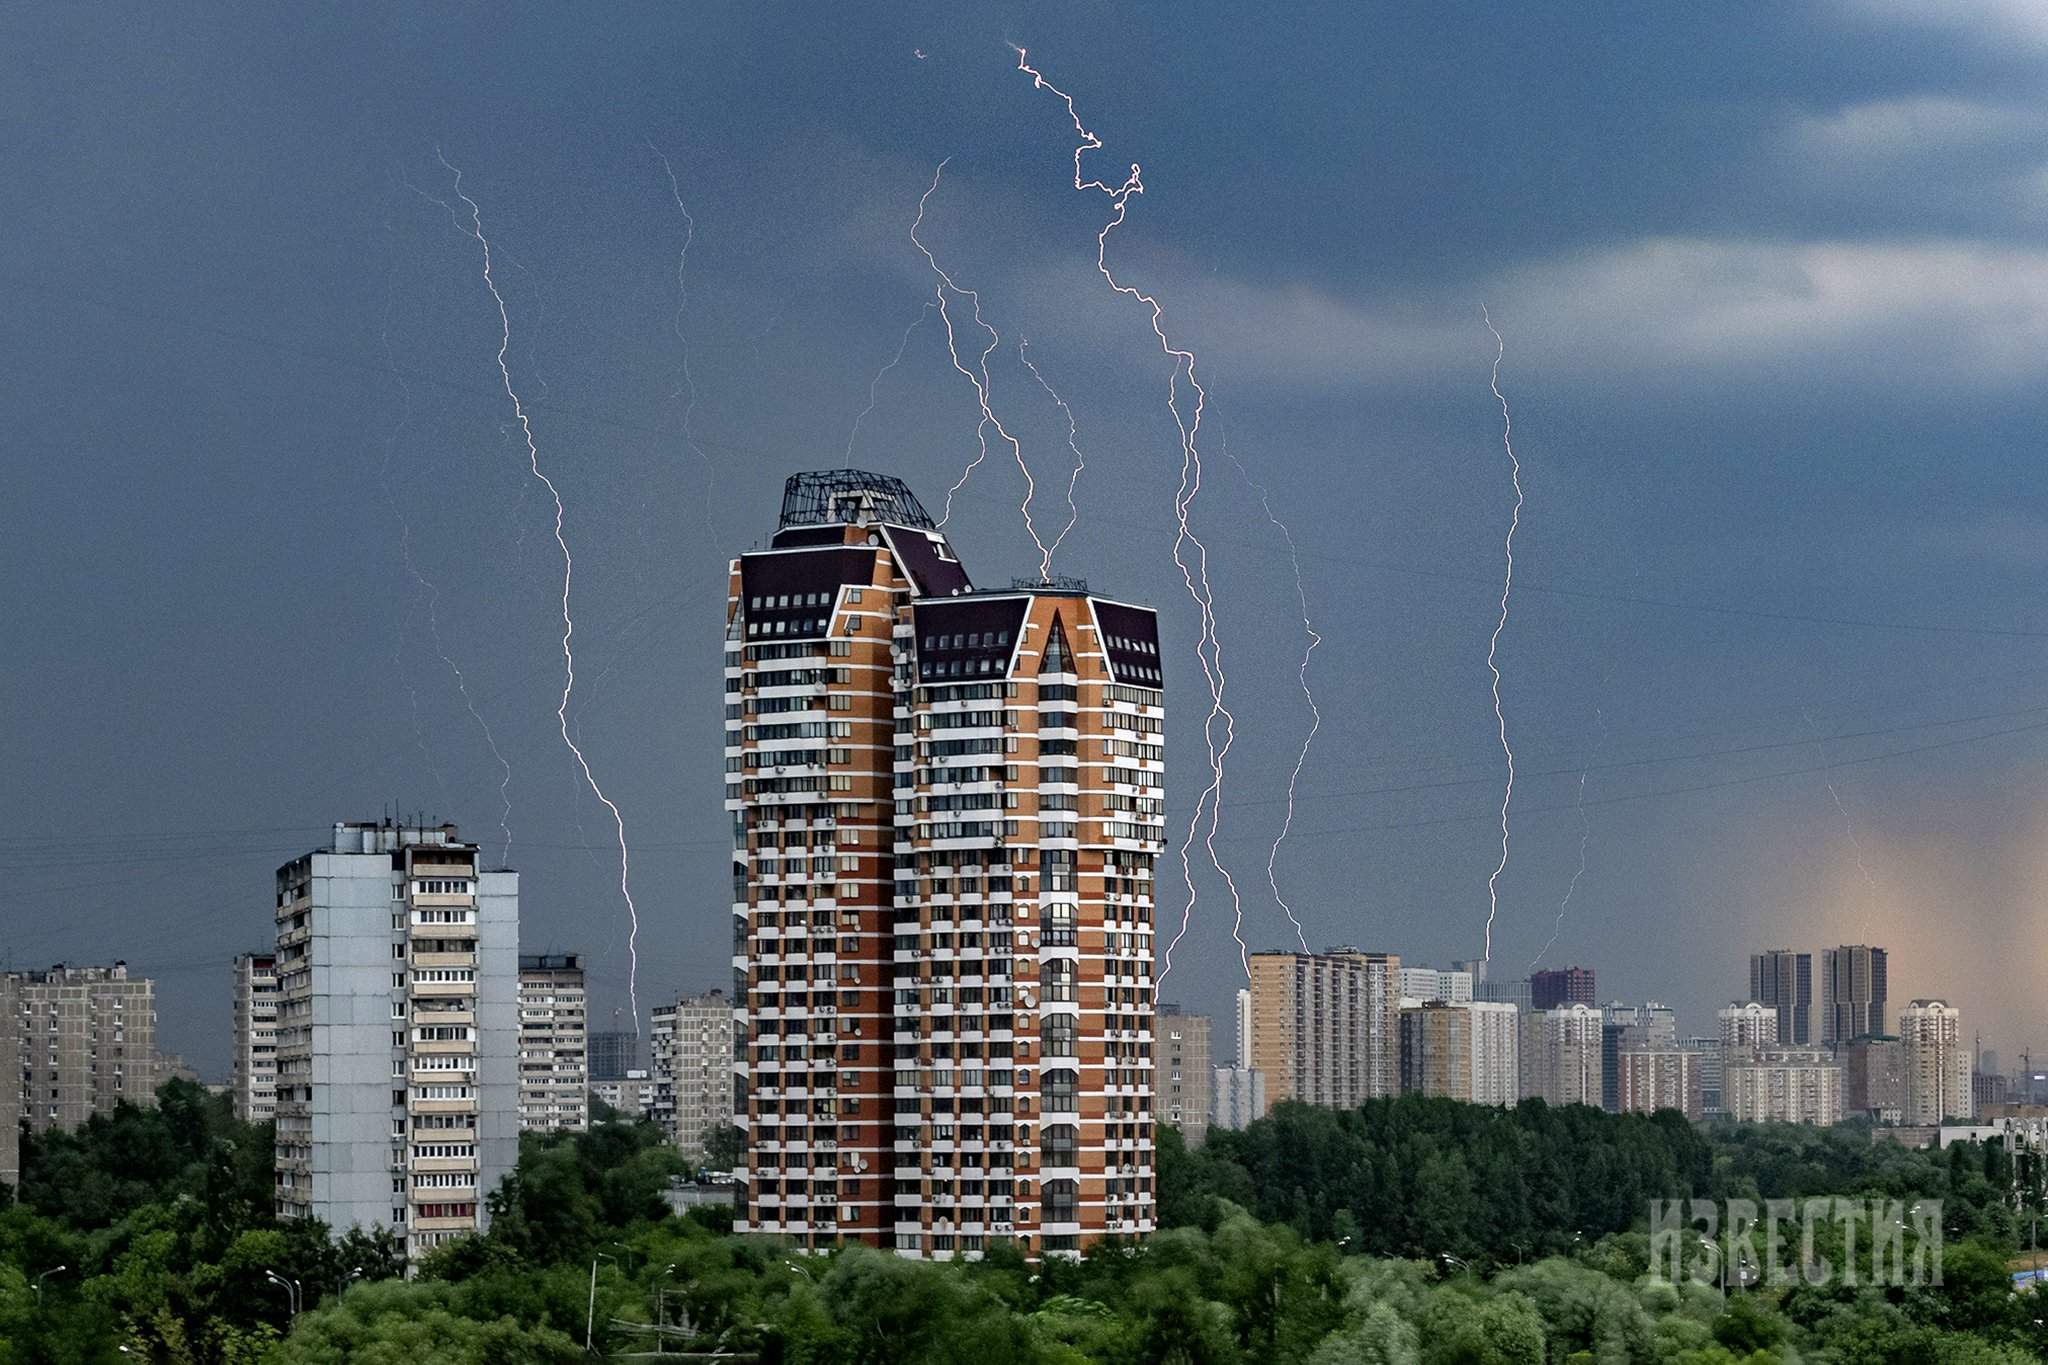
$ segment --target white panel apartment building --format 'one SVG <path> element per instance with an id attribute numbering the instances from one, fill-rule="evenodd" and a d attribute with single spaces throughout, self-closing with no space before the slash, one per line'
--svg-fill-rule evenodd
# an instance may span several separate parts
<path id="1" fill-rule="evenodd" d="M 274 1118 L 276 1097 L 278 992 L 275 954 L 268 952 L 248 952 L 233 959 L 234 994 L 232 1088 L 235 1116 L 246 1122 L 265 1122 Z"/>
<path id="2" fill-rule="evenodd" d="M 734 1012 L 730 998 L 720 989 L 653 1008 L 650 1032 L 652 1096 L 649 1114 L 669 1139 L 685 1152 L 701 1158 L 707 1132 L 733 1123 L 734 1063 Z"/>
<path id="3" fill-rule="evenodd" d="M 336 823 L 331 844 L 283 865 L 276 877 L 277 971 L 279 985 L 276 1165 L 278 1216 L 319 1218 L 338 1234 L 351 1227 L 387 1226 L 404 1234 L 411 1257 L 484 1225 L 483 1198 L 515 1167 L 518 1135 L 517 873 L 483 870 L 478 846 L 460 841 L 453 826 L 403 826 L 387 823 Z"/>
<path id="4" fill-rule="evenodd" d="M 582 1131 L 588 1127 L 587 1008 L 583 958 L 577 954 L 520 955 L 519 964 L 519 1047 L 520 1121 L 521 1129 Z"/>

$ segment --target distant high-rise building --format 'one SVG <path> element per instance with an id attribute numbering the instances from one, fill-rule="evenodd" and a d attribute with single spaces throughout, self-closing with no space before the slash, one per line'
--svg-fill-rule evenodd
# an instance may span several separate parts
<path id="1" fill-rule="evenodd" d="M 1698 1120 L 1704 1117 L 1702 1054 L 1673 1044 L 1667 1045 L 1624 1046 L 1617 1055 L 1616 1113 L 1650 1113 L 1667 1109 L 1682 1113 L 1687 1119 Z"/>
<path id="2" fill-rule="evenodd" d="M 1522 1014 L 1528 1014 L 1533 1008 L 1533 998 L 1530 978 L 1514 978 L 1484 979 L 1475 976 L 1475 996 L 1482 1001 L 1512 1005 Z"/>
<path id="3" fill-rule="evenodd" d="M 1517 1097 L 1519 1078 L 1519 1044 L 1518 1013 L 1513 1006 L 1494 1002 L 1430 1000 L 1418 1001 L 1409 996 L 1403 1003 L 1400 1020 L 1400 1058 L 1402 1091 L 1485 1104 L 1512 1105 Z"/>
<path id="4" fill-rule="evenodd" d="M 1236 1016 L 1236 1066 L 1243 1069 L 1251 1069 L 1253 1065 L 1251 1049 L 1252 1023 L 1252 998 L 1249 988 L 1239 988 L 1235 994 Z"/>
<path id="5" fill-rule="evenodd" d="M 1722 1094 L 1725 1052 L 1723 1040 L 1718 1037 L 1696 1036 L 1681 1040 L 1679 1045 L 1682 1049 L 1695 1055 L 1700 1078 L 1700 1090 L 1701 1118 L 1712 1122 L 1725 1116 Z"/>
<path id="6" fill-rule="evenodd" d="M 1959 1010 L 1938 999 L 1917 999 L 1899 1012 L 1898 1035 L 1901 1044 L 1904 1087 L 1901 1121 L 1909 1125 L 1936 1125 L 1945 1121 L 1970 1119 L 1974 1114 L 1973 1074 L 1974 1064 L 1972 1042 L 1963 1036 Z"/>
<path id="7" fill-rule="evenodd" d="M 1521 1015 L 1520 1062 L 1520 1091 L 1523 1098 L 1541 1098 L 1553 1105 L 1578 1104 L 1600 1106 L 1603 1088 L 1602 1011 L 1587 1004 L 1575 1003 Z"/>
<path id="8" fill-rule="evenodd" d="M 1992 1075 L 2006 1076 L 2007 1074 L 2002 1067 L 2000 1054 L 1998 1050 L 1990 1048 L 1979 1048 L 1979 1072 Z"/>
<path id="9" fill-rule="evenodd" d="M 1239 1067 L 1224 1067 L 1213 1070 L 1213 1127 L 1240 1131 L 1265 1114 L 1268 1109 L 1264 1074 L 1254 1069 Z"/>
<path id="10" fill-rule="evenodd" d="M 1255 1068 L 1264 1073 L 1268 1105 L 1290 1100 L 1348 1109 L 1370 1098 L 1394 1095 L 1399 1089 L 1399 957 L 1345 947 L 1317 954 L 1275 950 L 1251 953 L 1252 1051 Z"/>
<path id="11" fill-rule="evenodd" d="M 1851 1115 L 1867 1115 L 1882 1123 L 1899 1124 L 1904 1108 L 1904 1049 L 1899 1037 L 1866 1034 L 1843 1045 L 1840 1051 L 1845 1073 L 1845 1111 Z"/>
<path id="12" fill-rule="evenodd" d="M 157 1022 L 152 979 L 130 976 L 123 961 L 108 967 L 67 967 L 0 973 L 0 1031 L 8 1038 L 0 1063 L 14 1062 L 0 1073 L 0 1180 L 13 1185 L 19 1178 L 17 1131 L 24 1124 L 31 1133 L 77 1128 L 93 1115 L 110 1113 L 119 1102 L 153 1107 L 158 1076 L 155 1043 Z"/>
<path id="13" fill-rule="evenodd" d="M 1732 1057 L 1739 1050 L 1779 1044 L 1780 1013 L 1765 1002 L 1753 1001 L 1732 1003 L 1718 1012 L 1721 1041 Z"/>
<path id="14" fill-rule="evenodd" d="M 1728 1056 L 1723 1067 L 1723 1108 L 1730 1119 L 1748 1122 L 1774 1121 L 1829 1126 L 1843 1119 L 1843 1071 L 1834 1054 L 1823 1049 L 1766 1045 Z"/>
<path id="15" fill-rule="evenodd" d="M 1861 945 L 1845 945 L 1823 950 L 1821 978 L 1822 1000 L 1821 1019 L 1823 1044 L 1839 1046 L 1861 1036 L 1886 1034 L 1887 958 L 1885 949 Z"/>
<path id="16" fill-rule="evenodd" d="M 1443 970 L 1426 967 L 1403 967 L 1399 972 L 1401 996 L 1422 1001 L 1472 1001 L 1475 997 L 1474 979 L 1470 972 L 1462 970 Z"/>
<path id="17" fill-rule="evenodd" d="M 231 1082 L 236 1117 L 246 1122 L 264 1122 L 274 1119 L 277 1075 L 277 1029 L 278 987 L 275 955 L 269 952 L 248 952 L 233 959 L 234 1051 L 231 1066 Z"/>
<path id="18" fill-rule="evenodd" d="M 587 1066 L 592 1081 L 624 1079 L 634 1070 L 646 1070 L 643 1044 L 639 1035 L 633 1031 L 609 1030 L 588 1033 L 586 1047 Z"/>
<path id="19" fill-rule="evenodd" d="M 1034 1255 L 1079 1253 L 1104 1236 L 1144 1237 L 1154 1225 L 1153 872 L 1165 845 L 1163 664 L 1155 612 L 1091 593 L 1079 580 L 1023 581 L 1004 591 L 976 591 L 946 538 L 902 481 L 854 469 L 793 476 L 770 545 L 732 561 L 727 615 L 725 795 L 732 824 L 736 986 L 749 1028 L 742 1074 L 750 1169 L 736 1227 L 818 1249 L 856 1240 L 911 1256 L 979 1256 L 992 1239 Z"/>
<path id="20" fill-rule="evenodd" d="M 649 1035 L 652 1055 L 653 1100 L 650 1115 L 672 1143 L 693 1156 L 701 1156 L 709 1130 L 733 1123 L 734 1011 L 724 990 L 716 990 L 654 1007 Z"/>
<path id="21" fill-rule="evenodd" d="M 1163 1004 L 1158 1009 L 1154 1028 L 1160 1050 L 1159 1108 L 1157 1117 L 1176 1126 L 1188 1147 L 1199 1147 L 1206 1136 L 1210 1113 L 1213 1070 L 1211 1055 L 1211 1021 L 1209 1016 L 1185 1013 L 1177 1005 Z"/>
<path id="22" fill-rule="evenodd" d="M 519 1055 L 521 1128 L 543 1131 L 560 1130 L 581 1131 L 588 1127 L 587 1012 L 583 957 L 579 954 L 520 955 L 519 962 Z"/>
<path id="23" fill-rule="evenodd" d="M 1564 1005 L 1576 1004 L 1593 1006 L 1597 1000 L 1595 971 L 1575 964 L 1561 969 L 1536 971 L 1529 977 L 1530 1009 L 1537 1011 L 1549 1011 Z"/>
<path id="24" fill-rule="evenodd" d="M 1751 956 L 1749 998 L 1775 1010 L 1778 1016 L 1777 1040 L 1780 1045 L 1807 1047 L 1815 1041 L 1812 1020 L 1813 991 L 1811 954 L 1784 949 L 1773 949 Z"/>
<path id="25" fill-rule="evenodd" d="M 1654 1001 L 1636 1005 L 1615 1001 L 1602 1008 L 1602 1106 L 1610 1112 L 1622 1112 L 1620 1054 L 1624 1050 L 1669 1052 L 1677 1047 L 1675 1012 L 1669 1007 Z"/>
<path id="26" fill-rule="evenodd" d="M 631 1068 L 624 1076 L 591 1080 L 590 1095 L 611 1108 L 622 1118 L 639 1118 L 651 1112 L 654 1104 L 654 1083 L 648 1070 Z"/>
<path id="27" fill-rule="evenodd" d="M 275 884 L 276 970 L 279 987 L 276 1110 L 276 1198 L 280 1218 L 318 1218 L 338 1235 L 353 1227 L 389 1227 L 404 1237 L 410 1257 L 486 1226 L 485 1196 L 514 1168 L 519 1143 L 518 873 L 484 868 L 478 845 L 461 841 L 454 826 L 407 826 L 385 823 L 336 823 L 330 843 L 279 867 Z"/>

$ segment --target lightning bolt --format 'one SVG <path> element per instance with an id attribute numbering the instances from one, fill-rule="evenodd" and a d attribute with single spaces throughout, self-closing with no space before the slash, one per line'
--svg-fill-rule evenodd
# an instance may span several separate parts
<path id="1" fill-rule="evenodd" d="M 1029 357 L 1029 340 L 1020 337 L 1018 348 L 1019 360 L 1066 417 L 1068 428 L 1067 443 L 1075 461 L 1070 477 L 1066 496 L 1069 507 L 1068 519 L 1046 549 L 1041 576 L 1049 578 L 1052 558 L 1078 521 L 1078 507 L 1076 499 L 1078 480 L 1087 465 L 1078 444 L 1077 422 L 1069 405 L 1053 388 Z"/>
<path id="2" fill-rule="evenodd" d="M 704 475 L 704 496 L 702 507 L 709 543 L 715 548 L 718 542 L 717 528 L 712 512 L 716 489 L 715 469 L 707 452 L 694 435 L 693 418 L 699 400 L 690 364 L 690 345 L 685 325 L 689 297 L 688 292 L 687 257 L 694 239 L 695 223 L 684 202 L 677 177 L 670 159 L 650 138 L 645 143 L 660 161 L 671 189 L 672 198 L 686 229 L 678 252 L 676 275 L 678 299 L 673 326 L 680 348 L 680 386 L 670 399 L 686 398 L 680 422 L 684 443 L 698 456 Z"/>
<path id="3" fill-rule="evenodd" d="M 571 606 L 574 561 L 564 528 L 566 511 L 559 489 L 542 468 L 528 413 L 514 385 L 505 359 L 512 343 L 509 313 L 493 273 L 492 248 L 481 223 L 480 205 L 461 189 L 462 172 L 450 164 L 437 146 L 437 158 L 453 175 L 453 193 L 469 208 L 470 220 L 467 227 L 451 212 L 457 227 L 478 242 L 482 256 L 482 277 L 494 301 L 501 321 L 501 339 L 495 358 L 504 389 L 522 433 L 533 478 L 546 489 L 554 507 L 553 534 L 563 561 L 561 610 L 564 632 L 561 638 L 565 683 L 556 711 L 561 737 L 574 757 L 589 788 L 614 818 L 619 852 L 619 886 L 629 914 L 629 1002 L 638 1036 L 640 1025 L 637 997 L 637 937 L 639 922 L 630 887 L 630 859 L 622 812 L 597 783 L 584 752 L 571 735 L 567 714 L 575 686 L 575 659 L 572 644 L 575 627 Z"/>
<path id="4" fill-rule="evenodd" d="M 949 157 L 937 164 L 931 184 L 920 198 L 910 233 L 911 240 L 927 261 L 936 278 L 934 289 L 938 309 L 945 326 L 949 356 L 954 368 L 974 386 L 982 417 L 976 428 L 978 453 L 947 493 L 939 527 L 945 526 L 951 514 L 953 500 L 988 454 L 987 430 L 991 425 L 1009 445 L 1026 485 L 1026 493 L 1020 508 L 1026 530 L 1041 554 L 1041 577 L 1048 573 L 1050 554 L 1035 527 L 1030 509 L 1036 487 L 1018 441 L 994 414 L 990 401 L 989 357 L 1002 343 L 997 330 L 983 318 L 978 292 L 957 285 L 919 236 L 929 199 L 937 189 Z M 988 333 L 989 343 L 979 354 L 977 370 L 970 370 L 960 359 L 953 320 L 947 302 L 948 292 L 971 303 L 974 323 Z"/>
<path id="5" fill-rule="evenodd" d="M 1596 721 L 1599 726 L 1598 738 L 1578 776 L 1575 807 L 1581 826 L 1578 865 L 1560 902 L 1552 934 L 1530 964 L 1532 969 L 1539 965 L 1554 945 L 1561 932 L 1567 909 L 1587 868 L 1590 833 L 1590 821 L 1585 810 L 1585 794 L 1588 774 L 1605 744 L 1609 731 L 1601 708 L 1596 707 Z"/>
<path id="6" fill-rule="evenodd" d="M 1876 881 L 1866 860 L 1863 847 L 1857 833 L 1854 821 L 1832 779 L 1832 763 L 1823 738 L 1808 708 L 1802 706 L 1801 714 L 1812 736 L 1821 761 L 1824 783 L 1843 821 L 1845 832 L 1850 842 L 1855 861 L 1868 890 L 1874 899 L 1878 892 Z M 1867 928 L 1869 912 L 1867 906 L 1863 918 L 1865 929 L 1862 936 L 1868 937 Z"/>
<path id="7" fill-rule="evenodd" d="M 1286 543 L 1292 567 L 1303 630 L 1306 641 L 1298 671 L 1298 680 L 1311 716 L 1311 723 L 1305 735 L 1287 786 L 1285 813 L 1282 826 L 1270 848 L 1267 870 L 1270 890 L 1295 930 L 1303 953 L 1310 952 L 1303 926 L 1282 893 L 1277 878 L 1277 860 L 1280 849 L 1291 831 L 1295 813 L 1296 790 L 1314 739 L 1320 728 L 1320 712 L 1308 680 L 1308 673 L 1313 653 L 1324 639 L 1312 626 L 1306 601 L 1305 586 L 1297 547 L 1289 527 L 1273 513 L 1265 486 L 1251 479 L 1241 462 L 1229 451 L 1226 440 L 1221 448 L 1249 486 L 1256 492 L 1269 522 L 1280 531 Z"/>
<path id="8" fill-rule="evenodd" d="M 1515 769 L 1514 755 L 1508 739 L 1501 696 L 1501 674 L 1497 664 L 1497 646 L 1508 620 L 1513 577 L 1513 541 L 1523 504 L 1519 462 L 1512 448 L 1509 403 L 1499 387 L 1499 372 L 1504 353 L 1504 339 L 1491 322 L 1490 315 L 1482 303 L 1482 318 L 1498 345 L 1491 372 L 1490 387 L 1501 407 L 1503 418 L 1503 445 L 1509 460 L 1515 497 L 1510 524 L 1505 540 L 1506 566 L 1498 620 L 1490 638 L 1486 663 L 1492 679 L 1492 697 L 1500 741 L 1506 761 L 1507 773 L 1501 810 L 1501 859 L 1488 880 L 1489 907 L 1485 928 L 1483 960 L 1490 961 L 1492 931 L 1498 908 L 1498 882 L 1509 860 L 1509 811 L 1512 799 Z"/>
<path id="9" fill-rule="evenodd" d="M 400 386 L 402 396 L 400 416 L 387 437 L 379 478 L 380 489 L 400 531 L 401 562 L 415 584 L 414 601 L 402 623 L 394 661 L 403 676 L 402 657 L 404 645 L 420 596 L 424 594 L 431 639 L 437 655 L 450 672 L 463 705 L 479 729 L 500 771 L 499 791 L 501 802 L 501 863 L 508 865 L 511 844 L 509 786 L 512 775 L 511 766 L 495 741 L 494 734 L 470 694 L 463 671 L 447 649 L 438 626 L 439 586 L 424 575 L 413 554 L 413 528 L 391 486 L 389 475 L 399 437 L 410 421 L 413 404 L 412 387 L 398 366 L 390 337 L 390 317 L 393 292 L 388 290 L 381 339 L 387 369 Z M 418 691 L 408 682 L 415 742 L 445 795 L 445 784 L 429 753 L 419 719 Z M 446 209 L 445 201 L 433 200 Z"/>
<path id="10" fill-rule="evenodd" d="M 878 403 L 878 387 L 883 378 L 901 362 L 912 335 L 930 314 L 935 305 L 928 301 L 921 305 L 920 314 L 905 328 L 893 357 L 877 371 L 869 386 L 867 404 L 853 421 L 846 448 L 846 460 L 851 465 L 859 429 L 865 419 L 873 413 Z"/>
<path id="11" fill-rule="evenodd" d="M 1163 307 L 1154 296 L 1118 280 L 1106 265 L 1107 238 L 1125 221 L 1131 197 L 1144 191 L 1140 164 L 1134 162 L 1120 185 L 1084 177 L 1083 156 L 1105 145 L 1081 121 L 1073 99 L 1029 64 L 1026 50 L 1017 46 L 1018 71 L 1031 77 L 1034 89 L 1046 89 L 1063 102 L 1078 140 L 1073 154 L 1075 191 L 1097 190 L 1110 200 L 1111 214 L 1098 233 L 1097 269 L 1112 291 L 1138 301 L 1148 309 L 1151 329 L 1171 364 L 1167 402 L 1179 435 L 1182 460 L 1180 483 L 1173 504 L 1178 525 L 1172 555 L 1201 619 L 1196 652 L 1212 702 L 1202 727 L 1212 776 L 1200 795 L 1180 851 L 1187 896 L 1182 923 L 1163 955 L 1160 982 L 1171 972 L 1173 952 L 1191 924 L 1197 895 L 1189 853 L 1207 810 L 1207 828 L 1201 835 L 1210 864 L 1223 878 L 1233 905 L 1233 933 L 1248 977 L 1248 948 L 1242 936 L 1243 907 L 1237 884 L 1215 850 L 1227 756 L 1234 739 L 1235 719 L 1224 703 L 1227 682 L 1207 566 L 1207 547 L 1191 530 L 1191 511 L 1200 491 L 1203 470 L 1198 438 L 1208 395 L 1197 377 L 1195 353 L 1172 342 L 1163 324 Z M 1191 412 L 1183 413 L 1180 385 L 1182 373 L 1195 396 Z M 1189 545 L 1195 547 L 1192 563 L 1186 555 Z"/>

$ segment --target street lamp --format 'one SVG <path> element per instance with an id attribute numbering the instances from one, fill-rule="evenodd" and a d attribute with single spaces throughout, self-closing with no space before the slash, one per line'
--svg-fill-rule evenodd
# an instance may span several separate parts
<path id="1" fill-rule="evenodd" d="M 39 1306 L 43 1280 L 49 1276 L 59 1274 L 68 1270 L 68 1264 L 61 1264 L 38 1274 L 34 1286 L 36 1299 Z"/>
<path id="2" fill-rule="evenodd" d="M 288 1300 L 288 1310 L 291 1320 L 295 1321 L 300 1312 L 301 1292 L 300 1283 L 294 1279 L 288 1279 L 266 1269 L 264 1273 L 267 1280 L 285 1290 Z"/>
<path id="3" fill-rule="evenodd" d="M 613 1261 L 615 1265 L 619 1263 L 617 1258 L 605 1252 L 595 1252 L 591 1266 L 586 1319 L 586 1353 L 591 1352 L 594 1326 L 594 1302 L 597 1271 L 597 1264 L 600 1259 Z"/>
<path id="4" fill-rule="evenodd" d="M 815 1277 L 810 1270 L 792 1260 L 785 1259 L 784 1265 L 809 1280 L 815 1283 Z"/>

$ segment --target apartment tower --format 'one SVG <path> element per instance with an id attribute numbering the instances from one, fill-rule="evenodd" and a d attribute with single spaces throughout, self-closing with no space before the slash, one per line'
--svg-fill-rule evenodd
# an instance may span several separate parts
<path id="1" fill-rule="evenodd" d="M 709 1131 L 734 1123 L 735 1014 L 732 1001 L 723 990 L 714 990 L 654 1007 L 650 1030 L 652 1097 L 650 1115 L 670 1141 L 694 1157 L 702 1157 Z"/>
<path id="2" fill-rule="evenodd" d="M 977 1256 L 993 1241 L 1012 1241 L 1028 1255 L 1076 1253 L 1104 1235 L 1141 1236 L 1153 1228 L 1153 872 L 1164 843 L 1162 657 L 1154 612 L 1092 594 L 1077 580 L 1019 582 L 1007 591 L 976 591 L 947 540 L 900 480 L 842 469 L 791 477 L 771 545 L 732 562 L 726 647 L 726 806 L 732 818 L 736 1004 L 746 1023 L 737 1072 L 749 1161 L 738 1226 L 818 1248 L 854 1239 L 910 1256 Z"/>
<path id="3" fill-rule="evenodd" d="M 520 955 L 518 964 L 520 1128 L 542 1131 L 581 1131 L 588 1127 L 587 1000 L 583 959 L 580 954 Z"/>
<path id="4" fill-rule="evenodd" d="M 404 1236 L 410 1257 L 483 1227 L 484 1199 L 515 1166 L 519 1126 L 517 872 L 483 869 L 479 846 L 461 841 L 455 828 L 384 823 L 336 823 L 330 844 L 283 865 L 275 875 L 276 969 L 279 987 L 276 1161 L 278 1217 L 322 1219 L 337 1235 L 352 1227 L 386 1226 Z"/>
<path id="5" fill-rule="evenodd" d="M 1334 947 L 1320 954 L 1271 949 L 1251 954 L 1251 1046 L 1253 1067 L 1264 1074 L 1268 1105 L 1291 1101 L 1348 1109 L 1367 1099 L 1397 1094 L 1400 1087 L 1400 961 L 1398 956 Z"/>
<path id="6" fill-rule="evenodd" d="M 1916 999 L 1899 1012 L 1898 1034 L 1902 1051 L 1903 1099 L 1901 1122 L 1911 1125 L 1935 1125 L 1949 1120 L 1966 1121 L 1974 1116 L 1973 1043 L 1962 1033 L 1959 1010 L 1938 999 Z"/>
<path id="7" fill-rule="evenodd" d="M 236 1117 L 246 1122 L 266 1122 L 275 1117 L 277 1066 L 277 1030 L 278 988 L 275 954 L 268 952 L 247 952 L 233 959 L 233 1027 L 232 1090 Z"/>
<path id="8" fill-rule="evenodd" d="M 1886 1035 L 1887 959 L 1886 950 L 1865 945 L 1846 945 L 1823 950 L 1821 978 L 1822 996 L 1821 1023 L 1823 1044 L 1839 1047 L 1861 1037 Z"/>
<path id="9" fill-rule="evenodd" d="M 1784 949 L 1772 949 L 1751 956 L 1748 998 L 1774 1010 L 1778 1016 L 1777 1041 L 1780 1045 L 1806 1047 L 1814 1043 L 1812 1012 L 1812 954 Z"/>
<path id="10" fill-rule="evenodd" d="M 1159 1046 L 1158 1119 L 1176 1126 L 1189 1149 L 1200 1146 L 1205 1139 L 1212 1109 L 1212 1021 L 1208 1015 L 1184 1013 L 1178 1005 L 1159 1005 L 1155 1024 Z"/>
<path id="11" fill-rule="evenodd" d="M 15 1184 L 19 1177 L 18 1132 L 24 1124 L 31 1133 L 77 1128 L 93 1115 L 110 1113 L 119 1102 L 152 1107 L 159 1078 L 155 1047 L 154 981 L 130 975 L 123 961 L 108 967 L 66 967 L 0 974 L 0 1088 L 0 1182 Z"/>

